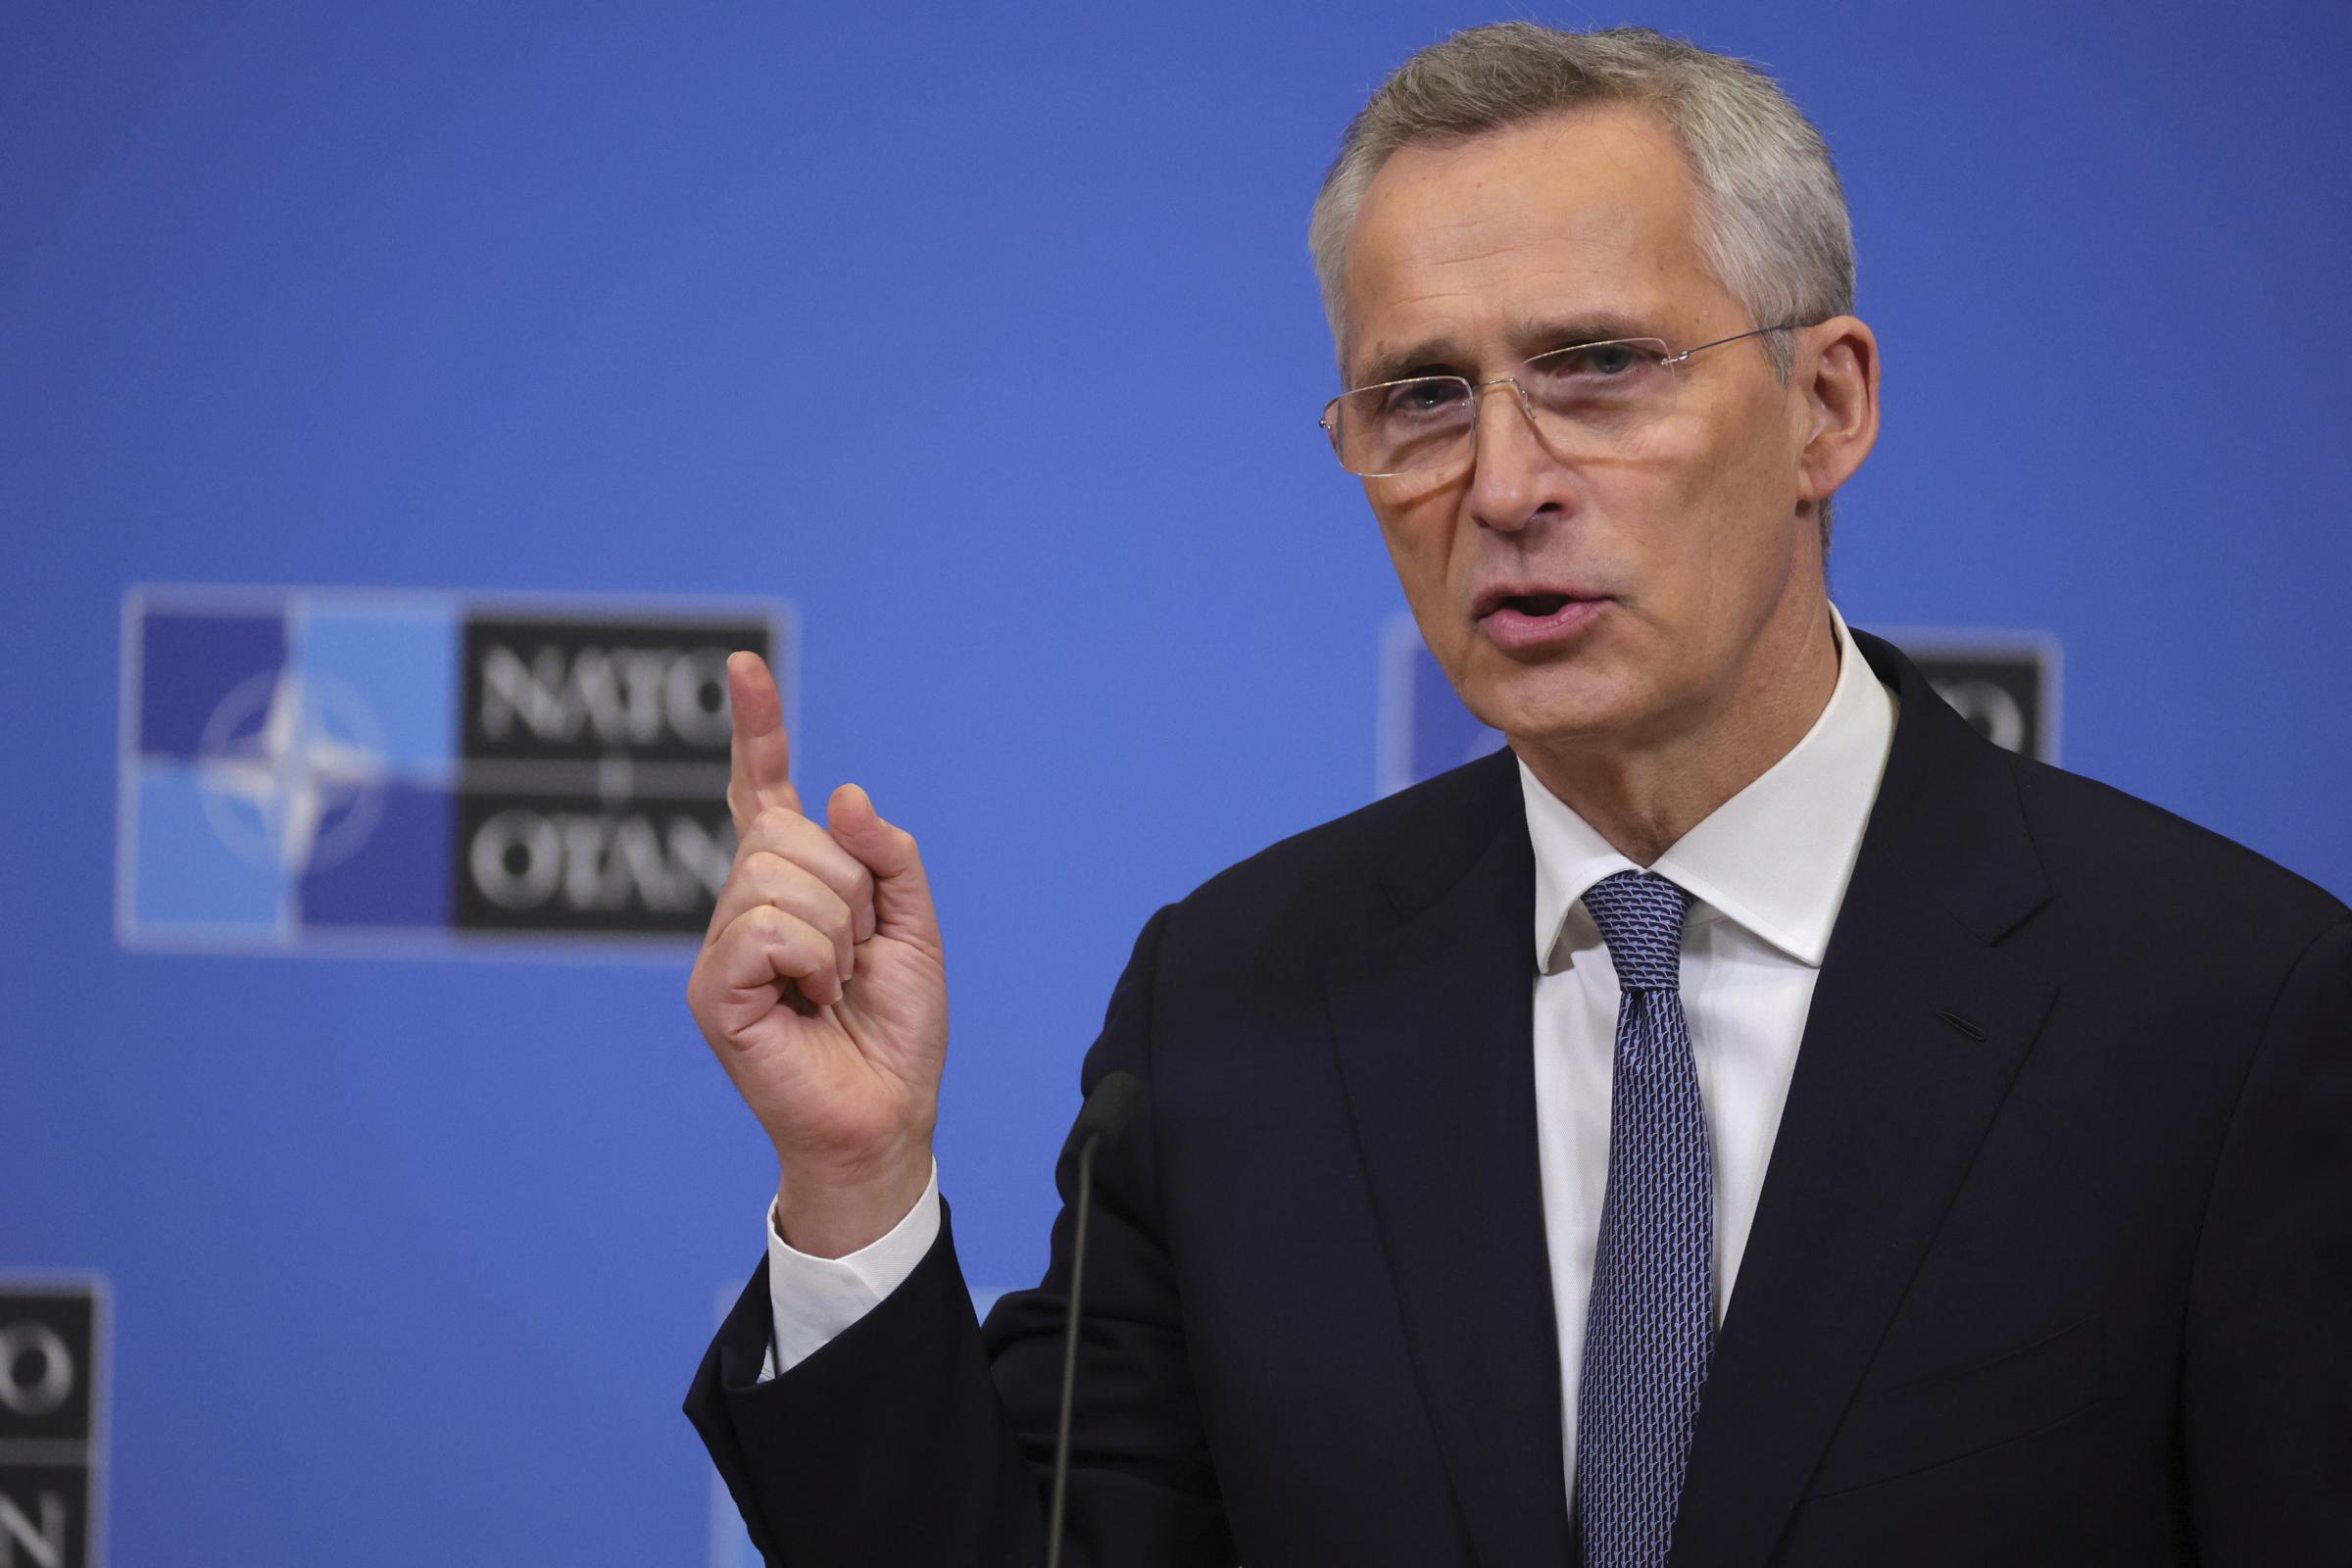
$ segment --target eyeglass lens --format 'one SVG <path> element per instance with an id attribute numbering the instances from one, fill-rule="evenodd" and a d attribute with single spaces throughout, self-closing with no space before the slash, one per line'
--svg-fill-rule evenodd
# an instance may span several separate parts
<path id="1" fill-rule="evenodd" d="M 1530 359 L 1513 378 L 1533 410 L 1546 444 L 1562 459 L 1602 456 L 1619 449 L 1672 411 L 1679 378 L 1665 364 L 1667 345 L 1642 338 L 1574 346 Z M 1345 468 L 1369 477 L 1447 467 L 1468 451 L 1475 436 L 1479 395 L 1466 378 L 1448 375 L 1417 377 L 1350 391 L 1335 401 L 1331 413 L 1333 444 Z"/>

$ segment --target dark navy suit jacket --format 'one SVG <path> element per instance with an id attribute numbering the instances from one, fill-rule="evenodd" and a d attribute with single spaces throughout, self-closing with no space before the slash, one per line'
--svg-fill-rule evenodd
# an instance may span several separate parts
<path id="1" fill-rule="evenodd" d="M 1676 1567 L 2352 1563 L 2352 910 L 2321 889 L 2147 803 L 1993 748 L 1957 717 L 1893 647 L 1855 635 L 1901 704 L 1887 767 L 1821 971 L 1753 1228 L 1705 1386 L 1674 1544 Z M 1499 753 L 1267 850 L 1157 914 L 1143 931 L 1081 1078 L 1128 1070 L 1147 1088 L 1128 1134 L 1097 1174 L 1069 1509 L 1071 1564 L 1333 1568 L 1513 1568 L 1573 1562 L 1532 1079 L 1533 866 L 1514 762 Z M 916 1272 L 866 1318 L 782 1378 L 755 1382 L 770 1328 L 762 1271 L 704 1359 L 686 1405 L 769 1560 L 798 1567 L 1041 1563 L 1068 1263 L 1074 1159 L 1065 1150 L 1050 1271 L 975 1324 L 948 1227 Z"/>

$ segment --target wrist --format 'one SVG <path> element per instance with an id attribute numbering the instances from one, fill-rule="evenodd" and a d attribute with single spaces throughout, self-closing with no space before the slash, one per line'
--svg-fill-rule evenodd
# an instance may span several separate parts
<path id="1" fill-rule="evenodd" d="M 933 1167 L 931 1151 L 927 1140 L 887 1159 L 852 1170 L 826 1165 L 809 1166 L 781 1160 L 773 1224 L 779 1236 L 795 1250 L 816 1257 L 837 1258 L 861 1250 L 889 1234 L 912 1211 L 929 1187 Z"/>

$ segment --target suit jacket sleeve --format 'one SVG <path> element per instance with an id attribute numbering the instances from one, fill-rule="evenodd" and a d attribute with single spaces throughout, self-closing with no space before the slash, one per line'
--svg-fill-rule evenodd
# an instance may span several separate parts
<path id="1" fill-rule="evenodd" d="M 757 1381 L 770 1331 L 764 1261 L 706 1354 L 685 1403 L 767 1562 L 797 1568 L 858 1564 L 1037 1565 L 1046 1559 L 1046 1500 L 1054 1445 L 1077 1179 L 1075 1139 L 1056 1165 L 1063 1209 L 1054 1224 L 1048 1272 L 1038 1288 L 1005 1296 L 980 1327 L 954 1250 L 952 1213 L 915 1272 L 865 1317 L 793 1369 L 763 1384 Z M 1097 1157 L 1067 1504 L 1066 1563 L 1206 1568 L 1235 1557 L 1208 1459 L 1187 1361 L 1160 1206 L 1150 1085 L 1151 1029 L 1163 910 L 1146 926 L 1080 1074 L 1086 1092 L 1113 1069 L 1132 1072 L 1146 1087 L 1122 1140 Z"/>
<path id="2" fill-rule="evenodd" d="M 2216 1168 L 2192 1280 L 2183 1379 L 2183 1414 L 2192 1517 L 2202 1558 L 2213 1563 L 2339 1562 L 2345 1548 L 2342 1499 L 2352 1476 L 2352 922 L 2327 929 L 2302 953 L 2278 993 L 2248 1072 Z"/>

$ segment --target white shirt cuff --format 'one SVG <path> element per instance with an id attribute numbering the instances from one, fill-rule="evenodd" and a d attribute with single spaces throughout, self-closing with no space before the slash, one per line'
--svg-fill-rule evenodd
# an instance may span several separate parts
<path id="1" fill-rule="evenodd" d="M 936 1241 L 941 1221 L 936 1158 L 925 1190 L 909 1211 L 885 1236 L 836 1260 L 800 1252 L 780 1237 L 772 1200 L 766 1221 L 772 1339 L 759 1381 L 764 1382 L 795 1366 L 852 1326 L 906 1281 Z"/>

